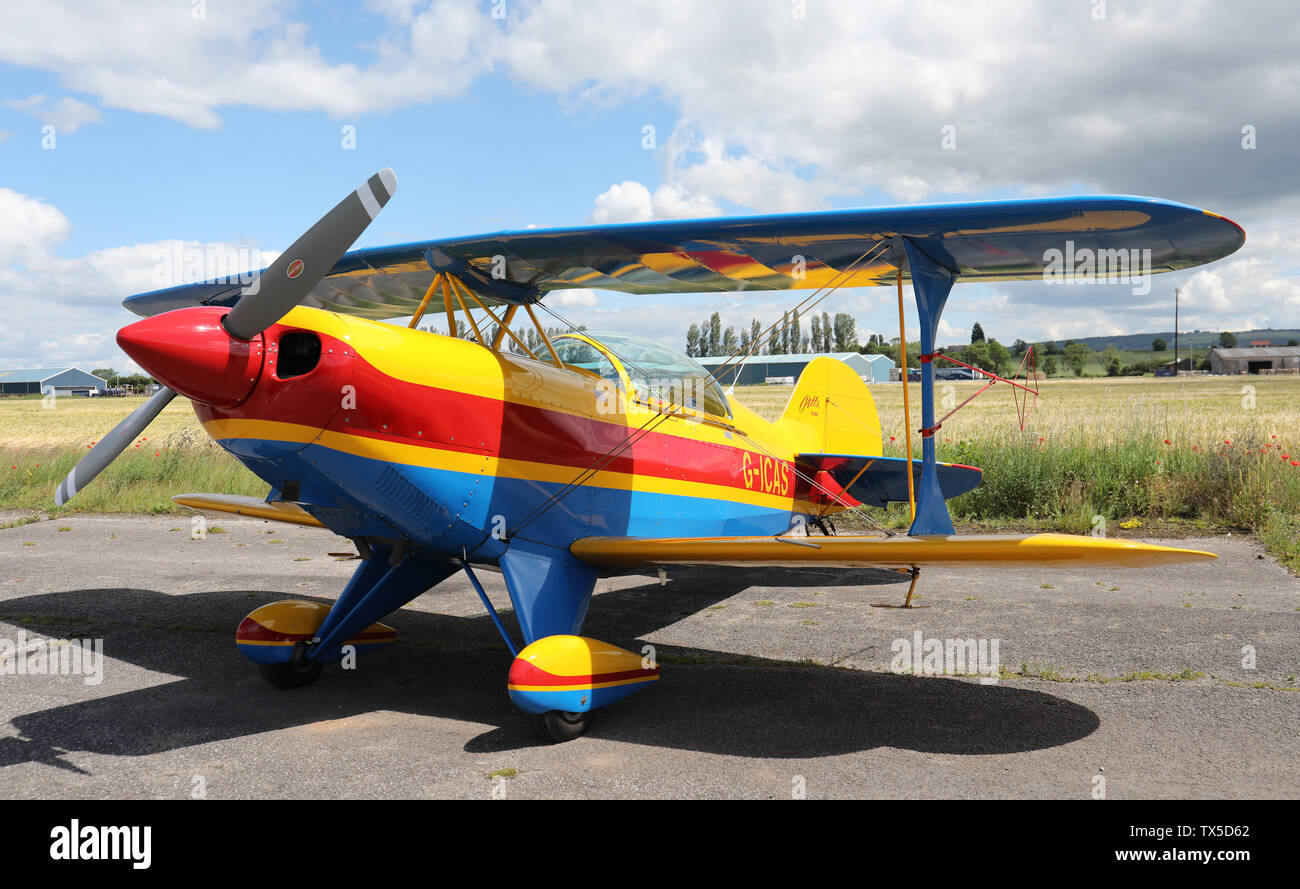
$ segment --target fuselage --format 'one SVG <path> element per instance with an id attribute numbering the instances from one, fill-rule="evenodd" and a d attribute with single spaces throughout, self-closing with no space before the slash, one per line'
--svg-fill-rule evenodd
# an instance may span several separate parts
<path id="1" fill-rule="evenodd" d="M 566 549 L 577 538 L 608 535 L 641 537 L 781 534 L 802 504 L 793 458 L 799 447 L 791 433 L 728 398 L 729 418 L 660 403 L 623 381 L 614 386 L 595 373 L 493 349 L 466 340 L 299 307 L 262 334 L 263 360 L 255 384 L 240 403 L 225 408 L 195 401 L 196 413 L 211 437 L 273 487 L 275 498 L 297 501 L 332 531 L 347 536 L 409 541 L 428 550 L 491 562 L 514 536 Z M 319 355 L 303 354 L 304 335 L 319 338 Z"/>

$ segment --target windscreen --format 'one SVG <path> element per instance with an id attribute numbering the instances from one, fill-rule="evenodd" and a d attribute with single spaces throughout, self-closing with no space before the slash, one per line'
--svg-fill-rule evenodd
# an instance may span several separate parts
<path id="1" fill-rule="evenodd" d="M 731 413 L 723 390 L 704 368 L 683 353 L 643 337 L 611 333 L 590 333 L 590 337 L 598 341 L 621 360 L 632 384 L 639 394 L 660 401 L 683 406 L 721 417 L 730 417 Z"/>

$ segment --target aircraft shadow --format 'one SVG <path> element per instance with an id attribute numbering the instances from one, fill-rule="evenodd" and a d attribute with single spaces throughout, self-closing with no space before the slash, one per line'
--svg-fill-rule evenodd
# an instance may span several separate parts
<path id="1" fill-rule="evenodd" d="M 180 678 L 169 682 L 20 715 L 11 722 L 21 737 L 0 740 L 0 766 L 36 761 L 81 772 L 62 757 L 67 750 L 133 757 L 388 709 L 491 726 L 464 746 L 467 751 L 495 751 L 538 745 L 529 718 L 512 707 L 504 688 L 510 657 L 488 616 L 458 617 L 404 609 L 385 620 L 399 629 L 398 645 L 361 659 L 355 671 L 330 666 L 312 686 L 287 692 L 271 688 L 236 650 L 231 636 L 240 619 L 255 607 L 286 596 L 272 591 L 235 590 L 172 596 L 142 589 L 93 589 L 44 594 L 0 603 L 0 619 L 39 635 L 53 638 L 103 637 L 111 687 L 113 660 Z M 664 676 L 658 685 L 597 714 L 594 736 L 627 742 L 748 757 L 807 757 L 833 755 L 887 746 L 921 752 L 977 755 L 1020 752 L 1063 745 L 1091 734 L 1101 723 L 1092 710 L 1052 695 L 1029 689 L 833 668 L 658 645 Z M 896 573 L 867 569 L 814 578 L 769 570 L 695 569 L 672 571 L 666 588 L 655 578 L 642 585 L 601 593 L 594 601 L 583 632 L 635 648 L 633 640 L 751 586 L 905 583 Z"/>

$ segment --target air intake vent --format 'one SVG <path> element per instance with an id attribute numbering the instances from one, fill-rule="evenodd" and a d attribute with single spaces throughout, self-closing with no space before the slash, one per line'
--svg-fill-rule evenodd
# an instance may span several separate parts
<path id="1" fill-rule="evenodd" d="M 426 527 L 432 527 L 435 523 L 438 511 L 438 505 L 395 469 L 390 466 L 381 474 L 377 487 L 380 492 L 396 505 Z"/>

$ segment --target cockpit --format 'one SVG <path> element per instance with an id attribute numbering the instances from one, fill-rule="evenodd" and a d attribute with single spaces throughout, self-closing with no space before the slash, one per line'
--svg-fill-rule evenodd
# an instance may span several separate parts
<path id="1" fill-rule="evenodd" d="M 599 376 L 627 393 L 628 397 L 650 407 L 679 406 L 724 418 L 731 418 L 731 410 L 722 388 L 701 365 L 682 353 L 647 338 L 617 333 L 584 333 L 565 334 L 555 339 L 553 345 L 564 364 Z"/>

